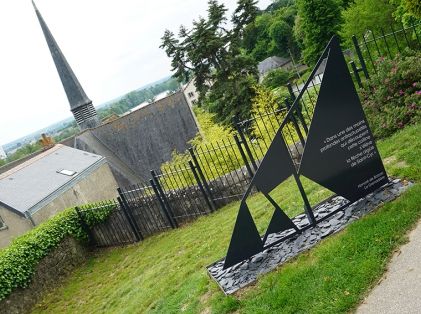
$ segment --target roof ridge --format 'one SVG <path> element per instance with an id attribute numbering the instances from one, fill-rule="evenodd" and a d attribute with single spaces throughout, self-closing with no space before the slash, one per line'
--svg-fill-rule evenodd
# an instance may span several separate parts
<path id="1" fill-rule="evenodd" d="M 128 164 L 124 161 L 97 136 L 96 136 L 92 130 L 88 130 L 91 132 L 86 132 L 86 134 L 88 134 L 92 136 L 91 138 L 95 141 L 100 145 L 101 145 L 103 149 L 107 150 L 109 154 L 109 158 L 106 158 L 109 162 L 111 158 L 116 159 L 117 163 L 113 163 L 113 167 L 120 168 L 120 170 L 125 176 L 129 174 L 130 178 L 127 178 L 135 182 L 143 181 L 132 169 Z M 81 138 L 83 137 L 79 138 L 83 141 L 89 140 L 89 138 Z M 121 167 L 123 168 L 125 169 L 121 169 Z"/>
<path id="2" fill-rule="evenodd" d="M 53 147 L 49 148 L 43 152 L 24 162 L 3 173 L 0 174 L 0 180 L 5 178 L 31 165 L 37 161 L 64 147 L 64 145 L 60 144 L 55 144 Z"/>

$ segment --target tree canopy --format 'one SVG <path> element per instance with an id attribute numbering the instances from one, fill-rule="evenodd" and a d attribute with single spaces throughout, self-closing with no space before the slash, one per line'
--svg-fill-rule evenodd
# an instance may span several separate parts
<path id="1" fill-rule="evenodd" d="M 255 60 L 244 53 L 241 44 L 244 33 L 244 28 L 254 20 L 258 13 L 258 9 L 254 0 L 238 0 L 236 8 L 230 20 L 232 27 L 228 28 L 226 13 L 227 8 L 216 0 L 208 0 L 207 18 L 201 17 L 193 21 L 193 26 L 190 30 L 181 25 L 177 37 L 171 30 L 166 30 L 162 39 L 161 47 L 171 59 L 172 68 L 175 77 L 179 79 L 188 80 L 193 76 L 195 80 L 195 84 L 200 96 L 199 100 L 203 105 L 207 101 L 210 109 L 217 113 L 217 119 L 224 122 L 229 122 L 232 115 L 241 114 L 248 111 L 242 109 L 251 106 L 245 95 L 252 90 L 250 85 L 255 79 L 257 72 Z"/>
<path id="2" fill-rule="evenodd" d="M 299 56 L 298 46 L 293 34 L 293 27 L 297 12 L 296 8 L 293 1 L 283 3 L 278 9 L 265 12 L 257 16 L 256 19 L 245 28 L 245 34 L 243 40 L 243 46 L 252 57 L 258 61 L 262 61 L 266 58 L 274 55 L 278 56 L 289 57 L 291 53 L 295 56 Z"/>
<path id="3" fill-rule="evenodd" d="M 376 33 L 380 33 L 380 30 L 387 27 L 394 22 L 393 13 L 396 9 L 396 6 L 390 3 L 389 0 L 355 0 L 355 2 L 343 12 L 343 23 L 341 33 L 342 38 L 350 44 L 352 35 L 363 35 L 368 30 L 374 31 Z"/>
<path id="4" fill-rule="evenodd" d="M 300 30 L 296 32 L 303 35 L 302 40 L 304 48 L 302 53 L 305 61 L 310 65 L 314 64 L 328 42 L 333 35 L 337 34 L 340 29 L 341 19 L 341 7 L 342 3 L 337 0 L 297 0 L 298 12 L 300 19 L 299 26 Z"/>

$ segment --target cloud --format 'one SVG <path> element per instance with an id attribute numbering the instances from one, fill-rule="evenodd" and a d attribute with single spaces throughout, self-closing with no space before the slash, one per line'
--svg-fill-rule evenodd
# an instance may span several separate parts
<path id="1" fill-rule="evenodd" d="M 156 0 L 152 1 L 130 0 L 109 1 L 91 0 L 36 0 L 37 5 L 45 20 L 89 97 L 96 105 L 163 77 L 170 75 L 170 61 L 159 47 L 161 37 L 166 28 L 176 31 L 181 23 L 190 26 L 193 19 L 206 14 L 207 0 Z M 9 1 L 1 0 L 0 5 L 0 45 L 0 82 L 2 91 L 0 109 L 0 143 L 3 144 L 70 116 L 69 105 L 30 1 Z M 235 6 L 236 0 L 222 1 L 231 11 Z M 259 3 L 262 8 L 272 1 L 264 0 Z"/>

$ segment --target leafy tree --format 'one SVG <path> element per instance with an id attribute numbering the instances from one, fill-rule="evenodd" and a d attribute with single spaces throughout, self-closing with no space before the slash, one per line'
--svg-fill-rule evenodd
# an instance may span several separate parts
<path id="1" fill-rule="evenodd" d="M 389 1 L 397 7 L 393 15 L 396 20 L 400 22 L 406 27 L 418 24 L 421 22 L 421 4 L 419 0 L 392 0 Z M 419 38 L 421 35 L 421 27 L 419 24 L 418 27 L 414 27 L 417 34 L 413 34 L 413 36 L 417 35 Z"/>
<path id="2" fill-rule="evenodd" d="M 413 16 L 417 18 L 421 18 L 421 4 L 419 0 L 403 0 L 404 5 L 406 6 L 408 10 Z"/>
<path id="3" fill-rule="evenodd" d="M 77 134 L 80 132 L 79 127 L 75 125 L 76 126 L 72 126 L 72 125 L 63 129 L 58 135 L 54 137 L 54 141 L 57 143 L 61 141 Z"/>
<path id="4" fill-rule="evenodd" d="M 256 83 L 255 78 L 250 75 L 245 76 L 240 76 L 236 78 L 234 77 L 226 81 L 216 81 L 206 100 L 207 107 L 209 108 L 210 112 L 215 113 L 215 121 L 228 125 L 234 122 L 234 117 L 238 117 L 240 119 L 244 119 L 249 117 L 252 104 L 252 99 L 255 95 L 255 91 L 253 87 Z"/>
<path id="5" fill-rule="evenodd" d="M 299 47 L 300 51 L 304 50 L 304 42 L 303 37 L 304 39 L 304 34 L 302 26 L 302 19 L 300 15 L 296 15 L 293 28 L 293 35 L 298 47 Z"/>
<path id="6" fill-rule="evenodd" d="M 291 5 L 290 6 L 282 7 L 275 11 L 268 13 L 264 13 L 258 16 L 253 23 L 246 26 L 243 42 L 243 46 L 257 61 L 261 61 L 266 58 L 274 55 L 286 57 L 289 57 L 291 52 L 295 56 L 299 56 L 299 51 L 297 43 L 293 35 L 293 28 L 294 22 L 297 12 L 295 6 Z"/>
<path id="7" fill-rule="evenodd" d="M 42 148 L 41 144 L 37 142 L 36 142 L 32 144 L 27 144 L 19 148 L 17 151 L 10 155 L 8 157 L 6 160 L 8 162 L 14 161 L 22 158 L 38 151 Z"/>
<path id="8" fill-rule="evenodd" d="M 363 35 L 365 31 L 370 30 L 376 33 L 379 33 L 381 29 L 387 27 L 394 22 L 393 13 L 396 9 L 396 6 L 390 3 L 389 0 L 356 0 L 350 7 L 343 12 L 343 23 L 341 32 L 341 36 L 350 44 L 352 35 Z"/>
<path id="9" fill-rule="evenodd" d="M 257 73 L 256 64 L 254 60 L 243 53 L 241 47 L 241 43 L 244 36 L 244 28 L 255 19 L 258 12 L 255 0 L 238 0 L 237 7 L 230 20 L 232 27 L 228 29 L 225 15 L 227 10 L 224 5 L 215 0 L 209 0 L 208 4 L 207 17 L 194 20 L 192 30 L 181 25 L 177 38 L 173 32 L 166 30 L 162 39 L 161 47 L 171 59 L 172 69 L 176 78 L 188 81 L 192 75 L 195 79 L 195 84 L 200 96 L 199 103 L 208 104 L 210 109 L 215 113 L 218 121 L 229 122 L 232 114 L 245 114 L 249 105 L 248 97 L 251 90 L 250 82 L 254 80 Z"/>
<path id="10" fill-rule="evenodd" d="M 354 0 L 342 0 L 341 3 L 341 7 L 344 9 L 346 9 L 356 1 Z"/>
<path id="11" fill-rule="evenodd" d="M 279 9 L 284 7 L 288 7 L 294 4 L 295 2 L 295 0 L 276 0 L 266 8 L 265 12 L 273 12 Z"/>
<path id="12" fill-rule="evenodd" d="M 304 47 L 303 54 L 304 60 L 311 65 L 315 63 L 329 40 L 333 35 L 337 34 L 340 28 L 341 20 L 340 2 L 336 0 L 297 0 L 298 10 L 298 14 L 300 17 L 300 26 L 303 37 L 303 43 Z"/>
<path id="13" fill-rule="evenodd" d="M 243 46 L 250 55 L 257 61 L 261 61 L 268 57 L 272 55 L 273 48 L 273 44 L 272 39 L 269 33 L 270 26 L 272 25 L 273 19 L 272 14 L 266 13 L 256 17 L 255 21 L 246 26 L 243 42 Z"/>
<path id="14" fill-rule="evenodd" d="M 98 111 L 98 114 L 101 120 L 103 120 L 113 115 L 120 115 L 135 107 L 140 104 L 144 102 L 152 102 L 156 99 L 156 95 L 157 95 L 165 91 L 172 93 L 180 89 L 180 83 L 176 78 L 171 78 L 161 83 L 156 84 L 147 88 L 132 91 L 125 95 L 123 97 L 104 108 L 100 108 Z"/>
<path id="15" fill-rule="evenodd" d="M 276 47 L 277 55 L 288 56 L 289 52 L 288 50 L 293 44 L 293 38 L 292 27 L 284 21 L 280 20 L 272 24 L 270 28 L 270 35 L 273 40 L 275 47 Z"/>

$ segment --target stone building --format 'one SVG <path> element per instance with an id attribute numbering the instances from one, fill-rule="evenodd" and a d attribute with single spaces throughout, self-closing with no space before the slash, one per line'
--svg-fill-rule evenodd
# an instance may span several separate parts
<path id="1" fill-rule="evenodd" d="M 272 70 L 280 68 L 286 71 L 292 70 L 294 66 L 291 59 L 274 56 L 271 56 L 262 61 L 258 64 L 258 67 L 259 77 L 262 78 L 269 72 Z"/>
<path id="2" fill-rule="evenodd" d="M 136 183 L 150 179 L 150 169 L 158 169 L 162 163 L 171 159 L 171 154 L 174 150 L 185 151 L 189 146 L 189 142 L 198 132 L 198 127 L 192 111 L 182 91 L 178 92 L 107 123 L 101 125 L 91 101 L 87 96 L 69 65 L 47 26 L 39 11 L 34 4 L 35 10 L 68 99 L 71 110 L 82 132 L 76 136 L 61 143 L 90 152 L 99 154 L 107 158 L 113 173 L 119 185 L 123 186 Z"/>
<path id="3" fill-rule="evenodd" d="M 188 140 L 192 139 L 198 132 L 194 116 L 181 91 L 167 97 L 121 117 L 108 123 L 103 124 L 95 128 L 84 130 L 70 144 L 76 148 L 106 156 L 117 181 L 120 186 L 125 186 L 143 181 L 147 181 L 151 178 L 150 169 L 159 169 L 161 164 L 171 159 L 173 150 L 184 151 L 188 148 Z"/>
<path id="4" fill-rule="evenodd" d="M 116 197 L 117 184 L 104 157 L 58 144 L 53 147 L 0 174 L 0 248 L 8 245 L 10 241 L 63 210 L 73 206 L 92 202 L 112 199 Z"/>

